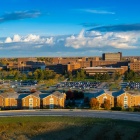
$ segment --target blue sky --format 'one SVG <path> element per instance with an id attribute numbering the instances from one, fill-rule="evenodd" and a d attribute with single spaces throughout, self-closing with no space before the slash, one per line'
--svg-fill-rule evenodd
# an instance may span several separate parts
<path id="1" fill-rule="evenodd" d="M 140 6 L 140 0 L 73 0 L 17 0 L 1 0 L 0 3 L 0 57 L 19 57 L 34 56 L 100 56 L 104 52 L 113 52 L 122 51 L 124 55 L 139 55 L 140 49 L 140 19 L 139 15 L 140 11 L 139 4 Z"/>

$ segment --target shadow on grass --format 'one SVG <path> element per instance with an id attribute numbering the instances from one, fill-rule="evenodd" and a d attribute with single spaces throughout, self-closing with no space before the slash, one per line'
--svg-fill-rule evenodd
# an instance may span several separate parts
<path id="1" fill-rule="evenodd" d="M 8 139 L 17 140 L 129 140 L 139 140 L 140 138 L 140 122 L 127 121 L 117 120 L 108 119 L 94 118 L 71 117 L 16 117 L 14 118 L 0 118 L 1 123 L 0 124 L 0 140 L 10 140 Z"/>

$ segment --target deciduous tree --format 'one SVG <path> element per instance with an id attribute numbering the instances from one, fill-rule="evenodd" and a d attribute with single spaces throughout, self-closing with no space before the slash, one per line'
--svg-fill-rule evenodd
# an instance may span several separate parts
<path id="1" fill-rule="evenodd" d="M 90 103 L 91 110 L 92 109 L 99 109 L 99 103 L 97 99 L 95 98 L 91 98 Z"/>

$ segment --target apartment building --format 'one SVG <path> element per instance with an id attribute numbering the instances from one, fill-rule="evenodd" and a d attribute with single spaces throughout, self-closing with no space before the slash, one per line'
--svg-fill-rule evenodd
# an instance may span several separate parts
<path id="1" fill-rule="evenodd" d="M 19 108 L 18 107 L 18 102 L 17 97 L 18 99 L 18 94 L 15 92 L 3 92 L 5 93 L 1 93 L 0 96 L 0 106 L 1 108 L 10 109 L 8 108 L 13 109 Z"/>
<path id="2" fill-rule="evenodd" d="M 57 91 L 52 93 L 48 93 L 46 94 L 36 91 L 38 92 L 32 93 L 25 93 L 19 94 L 15 92 L 3 93 L 0 94 L 0 108 L 9 109 L 31 109 L 48 108 L 52 109 L 55 108 L 64 108 L 65 106 L 66 94 Z"/>
<path id="3" fill-rule="evenodd" d="M 20 101 L 18 106 L 20 107 L 18 108 L 25 109 L 39 109 L 40 107 L 40 99 L 39 94 L 40 93 L 36 92 L 32 94 L 20 94 L 18 98 L 19 100 Z"/>
<path id="4" fill-rule="evenodd" d="M 94 97 L 98 100 L 100 108 L 102 105 L 103 103 L 104 105 L 105 100 L 109 100 L 110 102 L 110 108 L 113 107 L 114 107 L 114 96 L 111 95 L 113 94 L 108 91 L 107 91 L 102 90 L 94 94 Z"/>
<path id="5" fill-rule="evenodd" d="M 44 94 L 45 95 L 42 94 L 40 98 L 41 98 L 41 108 L 47 108 L 51 109 L 58 108 L 64 108 L 65 106 L 66 94 L 65 93 L 61 93 L 57 91 L 56 91 L 53 93 L 48 95 Z"/>
<path id="6" fill-rule="evenodd" d="M 136 106 L 140 106 L 140 92 L 138 91 L 128 91 L 120 90 L 120 91 L 112 93 L 112 94 L 114 97 L 114 103 L 116 107 L 117 105 L 118 104 L 119 104 L 124 108 L 132 107 Z"/>

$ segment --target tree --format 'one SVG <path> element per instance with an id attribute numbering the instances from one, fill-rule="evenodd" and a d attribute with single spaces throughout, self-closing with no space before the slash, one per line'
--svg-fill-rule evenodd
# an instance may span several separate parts
<path id="1" fill-rule="evenodd" d="M 73 99 L 73 92 L 69 90 L 69 91 L 66 92 L 66 97 L 67 101 L 69 98 L 70 100 Z"/>
<path id="2" fill-rule="evenodd" d="M 37 81 L 38 77 L 38 73 L 36 71 L 33 73 L 34 79 L 36 79 Z"/>
<path id="3" fill-rule="evenodd" d="M 136 74 L 135 72 L 131 70 L 127 72 L 125 72 L 124 77 L 125 80 L 135 80 L 137 76 L 137 72 Z"/>
<path id="4" fill-rule="evenodd" d="M 80 77 L 83 81 L 85 79 L 86 75 L 84 70 L 82 69 L 81 69 L 80 73 Z"/>
<path id="5" fill-rule="evenodd" d="M 18 80 L 20 76 L 20 72 L 18 71 L 17 70 L 14 76 L 15 79 Z"/>
<path id="6" fill-rule="evenodd" d="M 91 98 L 90 103 L 91 110 L 92 109 L 99 109 L 99 103 L 97 99 L 95 98 Z"/>
<path id="7" fill-rule="evenodd" d="M 24 73 L 21 75 L 22 77 L 21 76 L 22 80 L 26 80 L 27 79 L 27 75 Z"/>
<path id="8" fill-rule="evenodd" d="M 33 74 L 32 72 L 28 72 L 28 77 L 31 78 L 32 78 Z"/>
<path id="9" fill-rule="evenodd" d="M 79 80 L 81 79 L 80 74 L 81 73 L 77 71 L 76 75 L 76 79 Z"/>
<path id="10" fill-rule="evenodd" d="M 107 110 L 109 110 L 111 107 L 110 100 L 106 99 L 105 99 L 104 103 L 102 105 L 103 108 Z"/>
<path id="11" fill-rule="evenodd" d="M 67 74 L 70 81 L 74 79 L 73 78 L 72 72 L 68 72 Z"/>

